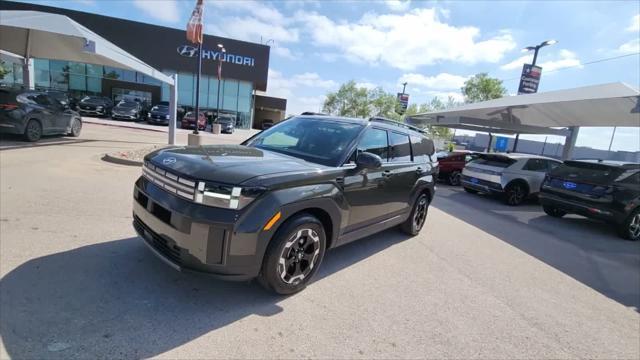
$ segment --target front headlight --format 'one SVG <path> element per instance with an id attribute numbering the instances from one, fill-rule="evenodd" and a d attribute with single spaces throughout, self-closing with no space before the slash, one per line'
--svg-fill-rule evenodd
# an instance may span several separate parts
<path id="1" fill-rule="evenodd" d="M 170 115 L 166 115 L 165 118 L 167 120 L 171 119 L 170 118 Z"/>
<path id="2" fill-rule="evenodd" d="M 256 187 L 240 187 L 216 184 L 205 182 L 198 182 L 198 184 L 194 200 L 196 202 L 204 205 L 238 210 L 243 208 L 249 204 L 263 193 L 265 192 L 266 188 Z"/>
<path id="3" fill-rule="evenodd" d="M 98 106 L 97 105 L 96 110 L 103 110 L 103 106 Z"/>

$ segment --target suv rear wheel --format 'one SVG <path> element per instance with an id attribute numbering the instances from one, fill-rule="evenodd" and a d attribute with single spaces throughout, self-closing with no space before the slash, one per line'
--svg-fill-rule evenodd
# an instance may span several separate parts
<path id="1" fill-rule="evenodd" d="M 620 226 L 619 224 L 618 231 L 619 235 L 624 238 L 629 240 L 636 241 L 640 240 L 640 207 L 634 210 Z"/>
<path id="2" fill-rule="evenodd" d="M 453 186 L 459 186 L 461 182 L 461 173 L 458 171 L 454 171 L 450 173 L 448 177 L 448 183 Z"/>
<path id="3" fill-rule="evenodd" d="M 39 121 L 32 119 L 30 120 L 29 120 L 25 128 L 24 136 L 25 140 L 26 140 L 30 142 L 35 142 L 39 140 L 41 138 L 42 134 L 42 127 Z"/>
<path id="4" fill-rule="evenodd" d="M 416 201 L 413 207 L 412 211 L 410 215 L 400 227 L 403 232 L 409 235 L 414 236 L 418 234 L 424 225 L 428 211 L 429 204 L 429 200 L 427 194 L 421 194 Z"/>
<path id="5" fill-rule="evenodd" d="M 543 209 L 546 214 L 550 216 L 560 218 L 567 214 L 568 213 L 564 211 L 554 207 L 546 205 L 543 205 Z"/>
<path id="6" fill-rule="evenodd" d="M 312 215 L 306 214 L 299 214 L 286 221 L 277 232 L 271 242 L 266 253 L 258 280 L 265 288 L 279 294 L 287 295 L 302 291 L 316 272 L 324 256 L 326 244 L 326 236 L 322 223 Z"/>
<path id="7" fill-rule="evenodd" d="M 520 181 L 516 181 L 509 184 L 505 189 L 505 201 L 507 205 L 514 206 L 520 205 L 526 198 L 528 194 L 528 190 L 524 184 Z"/>

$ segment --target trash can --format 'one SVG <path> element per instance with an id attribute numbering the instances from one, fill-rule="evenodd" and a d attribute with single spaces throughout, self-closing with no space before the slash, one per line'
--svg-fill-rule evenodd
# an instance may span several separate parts
<path id="1" fill-rule="evenodd" d="M 212 126 L 212 133 L 215 134 L 220 134 L 221 132 L 221 125 L 218 123 L 213 123 Z"/>

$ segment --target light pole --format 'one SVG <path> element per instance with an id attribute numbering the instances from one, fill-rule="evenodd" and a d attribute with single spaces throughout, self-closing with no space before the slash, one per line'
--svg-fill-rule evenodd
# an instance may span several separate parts
<path id="1" fill-rule="evenodd" d="M 222 64 L 222 56 L 226 53 L 226 49 L 224 48 L 223 44 L 217 44 L 218 48 L 220 49 L 220 53 L 218 59 L 218 84 L 217 97 L 216 122 L 220 121 L 219 120 L 220 110 L 220 84 L 221 80 Z"/>
<path id="2" fill-rule="evenodd" d="M 535 67 L 537 59 L 539 50 L 543 47 L 555 44 L 559 41 L 553 40 L 547 40 L 535 46 L 528 46 L 522 49 L 523 52 L 534 51 L 534 55 L 533 60 L 531 65 Z M 516 152 L 519 139 L 519 133 L 517 133 L 515 138 L 512 152 Z"/>

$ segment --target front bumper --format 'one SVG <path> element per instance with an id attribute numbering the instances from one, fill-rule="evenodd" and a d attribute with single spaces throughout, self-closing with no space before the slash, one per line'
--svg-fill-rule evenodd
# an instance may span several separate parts
<path id="1" fill-rule="evenodd" d="M 501 184 L 481 179 L 471 177 L 466 175 L 462 175 L 461 182 L 462 186 L 476 190 L 481 192 L 490 193 L 503 193 L 504 191 Z"/>
<path id="2" fill-rule="evenodd" d="M 85 109 L 79 108 L 78 110 L 79 114 L 84 115 L 93 115 L 104 116 L 106 115 L 106 111 L 105 110 Z"/>
<path id="3" fill-rule="evenodd" d="M 262 262 L 263 248 L 258 245 L 267 243 L 271 234 L 263 232 L 249 233 L 241 233 L 236 226 L 241 215 L 239 211 L 212 207 L 197 204 L 166 192 L 143 177 L 136 182 L 134 189 L 133 214 L 133 227 L 153 252 L 177 270 L 188 270 L 211 274 L 221 278 L 232 280 L 247 280 L 257 276 Z"/>
<path id="4" fill-rule="evenodd" d="M 131 120 L 135 120 L 139 117 L 137 115 L 123 114 L 118 114 L 112 113 L 111 118 L 114 119 Z"/>

